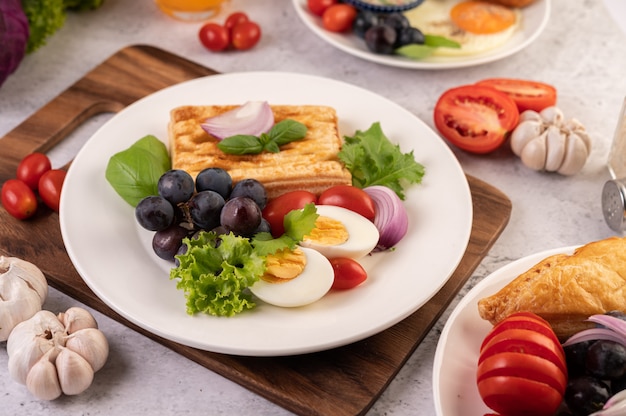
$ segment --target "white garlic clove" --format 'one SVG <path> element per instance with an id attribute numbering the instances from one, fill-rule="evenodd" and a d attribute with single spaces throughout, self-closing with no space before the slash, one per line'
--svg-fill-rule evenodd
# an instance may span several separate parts
<path id="1" fill-rule="evenodd" d="M 96 321 L 89 311 L 79 307 L 71 307 L 65 312 L 59 313 L 58 318 L 65 326 L 66 333 L 71 334 L 85 328 L 97 328 L 98 326 Z"/>
<path id="2" fill-rule="evenodd" d="M 530 121 L 535 121 L 542 122 L 543 120 L 540 114 L 537 112 L 533 110 L 526 110 L 520 114 L 519 122 Z"/>
<path id="3" fill-rule="evenodd" d="M 53 400 L 59 397 L 62 393 L 61 386 L 57 374 L 56 366 L 48 359 L 45 357 L 35 363 L 28 373 L 25 383 L 29 392 L 39 399 L 44 400 Z"/>
<path id="4" fill-rule="evenodd" d="M 563 175 L 573 175 L 579 172 L 583 167 L 588 157 L 588 154 L 586 146 L 583 140 L 577 135 L 571 135 L 567 136 L 566 145 L 566 150 L 563 163 L 557 172 Z"/>
<path id="5" fill-rule="evenodd" d="M 544 122 L 548 124 L 557 125 L 557 126 L 562 124 L 564 119 L 564 114 L 558 107 L 552 106 L 544 109 L 540 112 L 541 117 Z"/>
<path id="6" fill-rule="evenodd" d="M 544 170 L 551 172 L 557 171 L 561 166 L 564 159 L 566 143 L 566 137 L 557 126 L 551 126 L 547 129 L 546 144 L 547 149 Z"/>
<path id="7" fill-rule="evenodd" d="M 546 140 L 547 132 L 544 132 L 543 134 L 528 142 L 522 151 L 520 157 L 524 165 L 534 170 L 544 170 L 545 165 L 547 150 Z"/>
<path id="8" fill-rule="evenodd" d="M 40 310 L 47 296 L 48 290 L 47 282 L 42 272 L 33 264 L 14 257 L 8 257 L 0 256 L 0 341 L 6 341 L 10 333 L 17 324 L 31 317 Z"/>
<path id="9" fill-rule="evenodd" d="M 92 383 L 94 376 L 94 371 L 89 363 L 77 353 L 65 347 L 58 355 L 55 363 L 62 392 L 68 395 L 74 395 L 79 394 L 86 390 Z"/>
<path id="10" fill-rule="evenodd" d="M 69 337 L 66 342 L 66 348 L 76 352 L 84 358 L 91 366 L 95 372 L 101 369 L 106 362 L 109 352 L 109 347 L 107 339 L 100 330 L 93 328 L 87 328 L 76 332 Z"/>
<path id="11" fill-rule="evenodd" d="M 536 120 L 528 120 L 518 124 L 511 134 L 510 141 L 511 148 L 515 155 L 520 156 L 525 146 L 532 140 L 536 138 L 543 133 L 544 128 L 541 122 Z"/>

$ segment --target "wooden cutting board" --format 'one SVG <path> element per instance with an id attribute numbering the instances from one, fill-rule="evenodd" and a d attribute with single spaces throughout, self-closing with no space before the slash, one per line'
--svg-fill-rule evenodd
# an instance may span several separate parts
<path id="1" fill-rule="evenodd" d="M 39 266 L 48 278 L 49 284 L 59 290 L 181 354 L 293 412 L 302 415 L 363 415 L 373 404 L 416 348 L 487 253 L 508 222 L 512 203 L 503 193 L 479 179 L 468 176 L 473 199 L 474 219 L 469 245 L 460 264 L 445 286 L 423 307 L 408 318 L 383 332 L 359 342 L 329 351 L 289 357 L 243 357 L 212 353 L 184 346 L 156 336 L 127 321 L 103 303 L 85 284 L 74 268 L 65 250 L 59 227 L 58 215 L 43 208 L 29 221 L 19 221 L 11 217 L 4 209 L 0 209 L 0 255 L 20 257 Z M 101 112 L 118 112 L 138 99 L 163 88 L 186 80 L 215 74 L 215 71 L 154 47 L 139 45 L 124 48 L 96 67 L 0 140 L 0 183 L 15 176 L 16 165 L 27 154 L 34 151 L 46 152 L 87 119 Z"/>

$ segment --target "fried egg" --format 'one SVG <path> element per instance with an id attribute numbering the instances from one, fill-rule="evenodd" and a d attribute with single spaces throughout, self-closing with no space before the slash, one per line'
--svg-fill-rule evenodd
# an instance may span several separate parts
<path id="1" fill-rule="evenodd" d="M 316 222 L 316 226 L 309 235 L 305 236 L 300 245 L 317 250 L 329 259 L 340 257 L 348 257 L 356 260 L 370 253 L 375 247 L 379 239 L 379 232 L 375 225 L 363 216 L 345 208 L 329 205 L 316 205 L 319 216 Z"/>
<path id="2" fill-rule="evenodd" d="M 293 251 L 289 251 L 283 254 L 268 256 L 267 270 L 263 276 L 249 288 L 254 295 L 264 302 L 281 307 L 295 307 L 304 306 L 320 299 L 331 289 L 334 279 L 334 270 L 329 260 L 320 253 L 312 249 L 300 247 Z"/>
<path id="3" fill-rule="evenodd" d="M 462 46 L 458 48 L 437 47 L 432 55 L 445 56 L 464 56 L 482 53 L 498 47 L 508 42 L 520 26 L 521 16 L 520 10 L 482 1 L 436 0 L 425 0 L 421 5 L 404 13 L 411 24 L 425 34 L 442 36 L 457 42 Z"/>

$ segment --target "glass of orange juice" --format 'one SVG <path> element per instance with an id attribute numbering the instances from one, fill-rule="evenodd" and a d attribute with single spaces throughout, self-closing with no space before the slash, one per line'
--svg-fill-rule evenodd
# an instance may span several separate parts
<path id="1" fill-rule="evenodd" d="M 199 21 L 207 19 L 218 14 L 222 5 L 227 0 L 155 0 L 156 3 L 161 10 L 168 15 L 177 19 L 185 21 Z"/>

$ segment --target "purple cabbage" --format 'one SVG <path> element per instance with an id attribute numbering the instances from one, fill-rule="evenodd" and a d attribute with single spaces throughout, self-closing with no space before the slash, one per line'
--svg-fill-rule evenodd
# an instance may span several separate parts
<path id="1" fill-rule="evenodd" d="M 26 47 L 29 36 L 29 26 L 27 18 L 22 8 L 20 0 L 2 0 L 0 3 L 0 86 L 3 84 L 7 77 L 15 71 L 23 59 L 26 52 Z"/>

